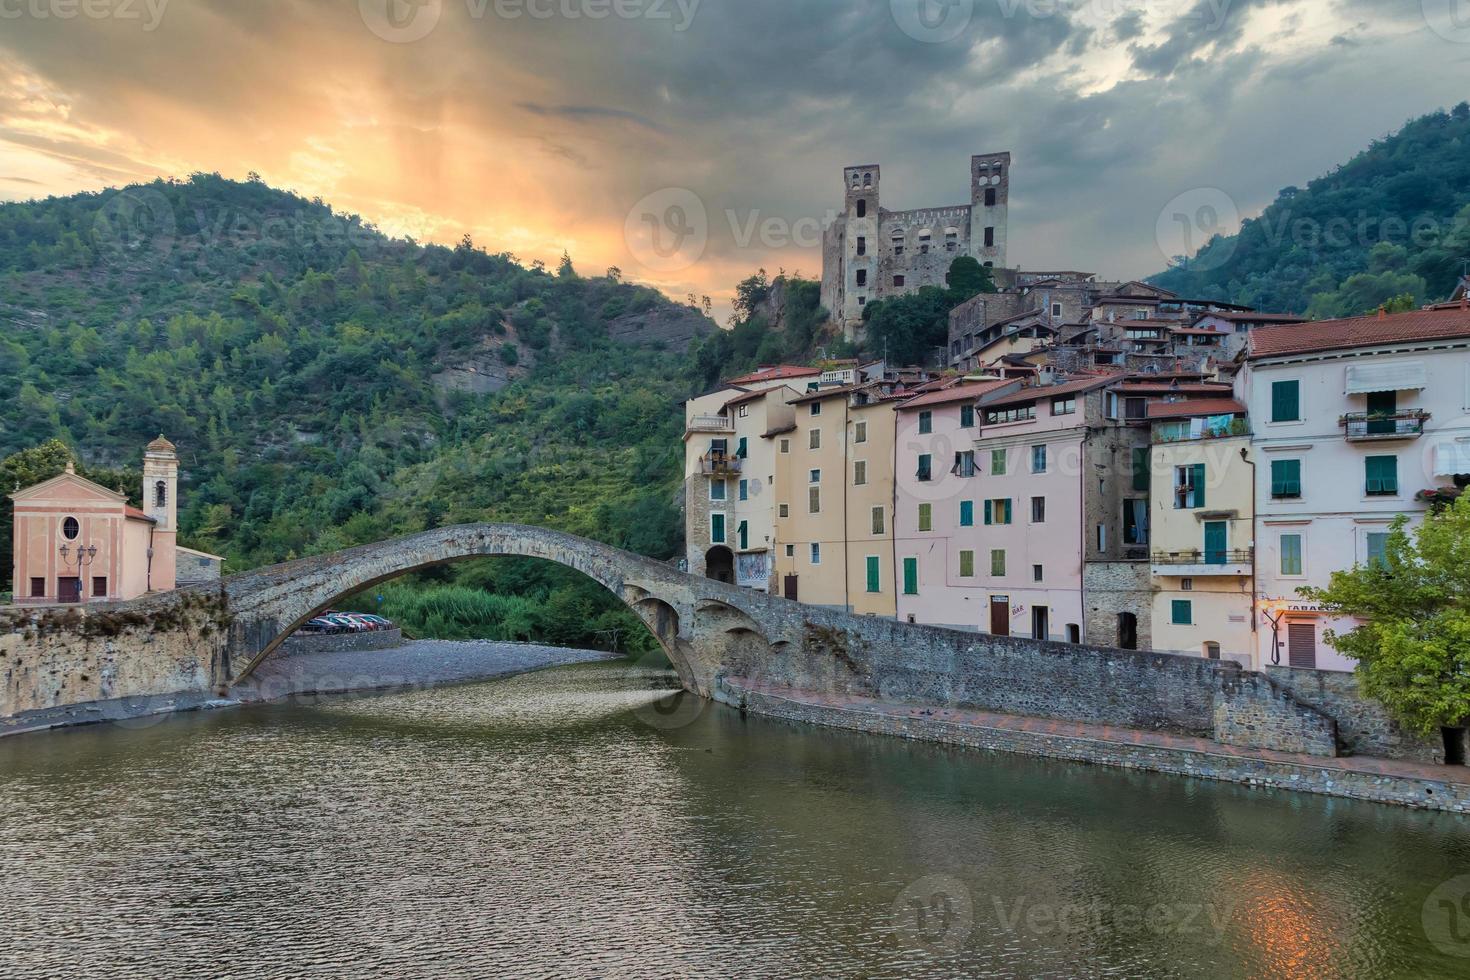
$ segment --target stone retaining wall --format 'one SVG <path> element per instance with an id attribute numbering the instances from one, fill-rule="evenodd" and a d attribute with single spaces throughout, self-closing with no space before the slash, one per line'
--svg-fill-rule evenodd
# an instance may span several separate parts
<path id="1" fill-rule="evenodd" d="M 281 645 L 279 655 L 288 656 L 321 653 L 353 652 L 390 649 L 404 645 L 401 629 L 332 634 L 295 633 Z"/>
<path id="2" fill-rule="evenodd" d="M 1428 764 L 1442 764 L 1444 760 L 1443 740 L 1424 739 L 1405 729 L 1394 720 L 1380 703 L 1363 698 L 1359 693 L 1357 678 L 1353 673 L 1268 665 L 1266 675 L 1293 694 L 1297 699 L 1332 716 L 1338 723 L 1339 737 L 1344 753 L 1393 759 L 1401 759 Z"/>
<path id="3" fill-rule="evenodd" d="M 1470 813 L 1470 784 L 1356 772 L 1345 770 L 1119 742 L 965 725 L 946 721 L 895 716 L 875 712 L 819 705 L 749 690 L 741 695 L 749 711 L 790 721 L 982 749 L 1240 783 L 1254 786 L 1360 799 L 1424 809 Z"/>

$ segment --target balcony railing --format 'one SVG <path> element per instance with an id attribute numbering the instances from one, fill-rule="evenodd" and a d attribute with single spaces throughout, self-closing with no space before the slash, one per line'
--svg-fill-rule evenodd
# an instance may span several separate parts
<path id="1" fill-rule="evenodd" d="M 744 460 L 740 457 L 725 453 L 713 452 L 700 457 L 701 471 L 705 476 L 714 477 L 720 477 L 737 476 L 742 472 Z"/>
<path id="2" fill-rule="evenodd" d="M 687 427 L 687 431 L 694 432 L 711 432 L 730 431 L 732 427 L 730 417 L 726 415 L 713 414 L 692 415 Z"/>
<path id="3" fill-rule="evenodd" d="M 1214 550 L 1202 549 L 1196 550 L 1172 552 L 1156 551 L 1152 555 L 1151 564 L 1159 566 L 1236 566 L 1251 565 L 1254 555 L 1253 549 L 1228 549 Z"/>
<path id="4" fill-rule="evenodd" d="M 1351 441 L 1389 440 L 1394 439 L 1416 439 L 1423 435 L 1425 423 L 1431 416 L 1428 412 L 1417 410 L 1393 413 L 1355 413 L 1342 416 L 1340 422 L 1344 427 L 1346 440 Z"/>

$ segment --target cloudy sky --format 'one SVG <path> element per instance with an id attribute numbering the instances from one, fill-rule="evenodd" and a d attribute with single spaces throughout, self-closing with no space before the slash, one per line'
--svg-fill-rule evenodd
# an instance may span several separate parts
<path id="1" fill-rule="evenodd" d="M 840 199 L 844 164 L 881 163 L 884 206 L 895 209 L 966 202 L 970 153 L 1012 151 L 1011 263 L 1031 268 L 1076 268 L 1129 278 L 1159 270 L 1204 213 L 1227 223 L 1260 210 L 1283 185 L 1305 182 L 1414 116 L 1470 98 L 1470 1 L 1464 0 L 0 0 L 0 199 L 24 199 L 205 170 L 241 178 L 249 171 L 419 239 L 452 242 L 468 231 L 483 246 L 553 263 L 565 248 L 585 273 L 615 266 L 676 296 L 710 294 L 723 309 L 735 282 L 759 267 L 818 272 L 817 228 Z"/>

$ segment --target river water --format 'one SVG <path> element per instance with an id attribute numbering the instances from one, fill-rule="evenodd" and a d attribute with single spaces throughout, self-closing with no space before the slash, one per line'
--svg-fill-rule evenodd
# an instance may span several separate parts
<path id="1" fill-rule="evenodd" d="M 1453 878 L 1470 872 L 1470 828 L 1464 818 L 1156 775 L 952 749 L 761 720 L 682 696 L 655 704 L 648 675 L 623 664 L 595 664 L 452 688 L 209 713 L 0 740 L 0 977 L 565 976 L 1445 976 L 1470 976 L 1470 918 Z"/>

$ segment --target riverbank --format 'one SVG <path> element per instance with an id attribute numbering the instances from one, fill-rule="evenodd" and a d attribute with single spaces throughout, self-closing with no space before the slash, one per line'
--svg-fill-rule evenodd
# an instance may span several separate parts
<path id="1" fill-rule="evenodd" d="M 1259 787 L 1350 798 L 1416 808 L 1470 814 L 1470 768 L 1426 765 L 1367 757 L 1325 757 L 1231 746 L 1209 740 L 1117 727 L 887 701 L 756 684 L 741 678 L 725 678 L 723 684 L 732 704 L 756 714 L 797 722 L 986 750 L 1195 777 Z"/>
<path id="2" fill-rule="evenodd" d="M 418 640 L 391 649 L 299 654 L 269 658 L 248 680 L 236 686 L 227 699 L 202 692 L 183 692 L 158 696 L 123 698 L 41 710 L 0 720 L 0 736 L 103 723 L 140 726 L 174 713 L 225 708 L 295 697 L 425 688 L 492 680 L 559 666 L 622 659 L 620 654 L 508 642 Z"/>

